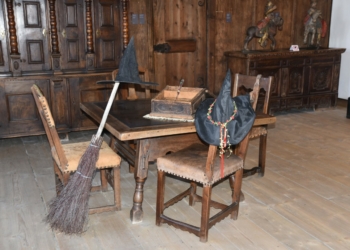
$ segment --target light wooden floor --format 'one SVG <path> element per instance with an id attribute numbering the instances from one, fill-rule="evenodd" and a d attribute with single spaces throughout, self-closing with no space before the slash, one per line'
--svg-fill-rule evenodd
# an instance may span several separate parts
<path id="1" fill-rule="evenodd" d="M 41 136 L 0 140 L 0 249 L 181 249 L 337 249 L 350 249 L 350 119 L 345 119 L 346 109 L 341 108 L 321 110 L 313 112 L 278 114 L 276 126 L 269 130 L 266 175 L 262 178 L 254 176 L 243 180 L 243 190 L 246 200 L 241 203 L 239 217 L 236 222 L 227 218 L 213 227 L 209 232 L 209 242 L 200 244 L 198 237 L 165 225 L 161 227 L 155 227 L 156 167 L 152 166 L 145 188 L 144 213 L 144 222 L 132 225 L 129 216 L 134 188 L 133 175 L 128 173 L 125 163 L 122 172 L 122 211 L 90 215 L 89 230 L 81 236 L 68 236 L 54 232 L 43 222 L 50 199 L 55 195 L 54 178 L 48 144 L 45 136 Z M 178 203 L 168 210 L 168 214 L 195 224 L 199 220 L 200 206 L 188 207 L 187 200 Z M 227 181 L 215 187 L 213 195 L 215 199 L 228 202 L 230 198 L 230 189 Z M 255 166 L 258 141 L 251 141 L 246 166 Z M 186 187 L 177 181 L 168 178 L 166 193 L 172 194 Z M 103 200 L 97 199 L 102 193 L 93 194 L 90 203 L 97 204 L 104 201 L 112 202 L 111 191 L 102 194 Z M 90 140 L 92 132 L 70 133 L 71 141 Z"/>

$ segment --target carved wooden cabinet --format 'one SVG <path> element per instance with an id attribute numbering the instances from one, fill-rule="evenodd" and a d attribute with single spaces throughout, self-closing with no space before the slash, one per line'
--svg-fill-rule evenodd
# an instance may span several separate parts
<path id="1" fill-rule="evenodd" d="M 30 0 L 0 0 L 0 138 L 40 134 L 45 133 L 31 93 L 30 88 L 34 83 L 38 85 L 49 101 L 58 131 L 63 132 L 93 128 L 97 126 L 80 110 L 79 105 L 81 101 L 103 101 L 108 100 L 112 85 L 97 85 L 96 81 L 104 79 L 111 79 L 112 73 L 118 66 L 125 42 L 125 37 L 122 17 L 125 13 L 126 0 Z"/>
<path id="2" fill-rule="evenodd" d="M 270 52 L 259 51 L 247 53 L 243 53 L 240 51 L 229 51 L 224 53 L 227 59 L 227 65 L 233 74 L 238 73 L 252 75 L 262 74 L 264 76 L 274 76 L 275 80 L 272 86 L 269 109 L 271 114 L 275 111 L 285 110 L 293 108 L 328 107 L 335 106 L 337 101 L 341 56 L 345 49 L 331 49 L 325 49 L 313 50 L 303 49 L 298 52 L 291 52 L 287 50 L 282 50 Z"/>

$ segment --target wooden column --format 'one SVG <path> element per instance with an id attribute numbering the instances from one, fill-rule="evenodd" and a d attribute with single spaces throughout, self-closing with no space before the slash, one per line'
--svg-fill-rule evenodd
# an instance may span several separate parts
<path id="1" fill-rule="evenodd" d="M 129 42 L 129 36 L 128 17 L 128 0 L 122 0 L 122 7 L 123 19 L 122 23 L 123 27 L 123 48 L 124 50 L 127 46 Z"/>
<path id="2" fill-rule="evenodd" d="M 92 7 L 91 9 L 92 4 L 92 0 L 85 0 L 86 6 L 86 35 L 87 43 L 86 62 L 86 66 L 87 70 L 94 70 L 95 66 L 95 62 L 94 45 L 93 29 L 92 14 Z"/>
<path id="3" fill-rule="evenodd" d="M 11 63 L 10 65 L 13 76 L 21 76 L 20 58 L 20 54 L 18 50 L 18 46 L 16 30 L 16 26 L 14 13 L 13 6 L 13 0 L 6 0 L 7 12 L 8 18 L 8 22 L 10 38 L 10 53 Z"/>
<path id="4" fill-rule="evenodd" d="M 50 20 L 50 27 L 52 51 L 51 52 L 53 69 L 55 72 L 55 74 L 61 72 L 60 61 L 61 53 L 60 55 L 59 47 L 56 18 L 56 11 L 55 6 L 56 0 L 48 0 L 49 4 L 50 16 L 49 14 Z"/>

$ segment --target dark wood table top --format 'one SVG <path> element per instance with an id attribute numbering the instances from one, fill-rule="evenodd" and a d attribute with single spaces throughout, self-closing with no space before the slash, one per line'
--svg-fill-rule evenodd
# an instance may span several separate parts
<path id="1" fill-rule="evenodd" d="M 180 134 L 192 133 L 196 132 L 195 126 L 193 122 L 188 122 L 166 121 L 142 118 L 143 116 L 149 114 L 151 111 L 151 99 L 138 99 L 136 100 L 118 100 L 113 103 L 105 126 L 107 130 L 117 138 L 122 141 L 155 137 Z M 85 103 L 80 103 L 80 108 L 97 122 L 100 122 L 107 102 L 89 102 Z M 254 126 L 272 124 L 276 122 L 276 117 L 273 116 L 260 114 L 256 118 Z"/>

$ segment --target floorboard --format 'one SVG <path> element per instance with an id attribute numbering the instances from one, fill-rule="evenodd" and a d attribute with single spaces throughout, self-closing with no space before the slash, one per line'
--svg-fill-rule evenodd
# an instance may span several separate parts
<path id="1" fill-rule="evenodd" d="M 127 164 L 122 162 L 121 177 L 122 211 L 90 215 L 88 231 L 79 236 L 69 236 L 51 230 L 44 220 L 47 213 L 48 205 L 55 194 L 55 185 L 49 145 L 45 136 L 36 136 L 7 139 L 0 139 L 0 249 L 53 249 L 57 250 L 74 249 L 245 249 L 350 249 L 350 132 L 350 119 L 346 119 L 346 107 L 341 106 L 334 108 L 300 112 L 285 112 L 277 114 L 277 123 L 269 128 L 267 143 L 267 155 L 265 177 L 252 176 L 244 179 L 242 189 L 246 198 L 240 205 L 239 218 L 235 221 L 227 218 L 210 229 L 208 243 L 202 244 L 196 236 L 166 225 L 155 227 L 155 210 L 157 177 L 156 164 L 151 164 L 148 178 L 145 185 L 143 209 L 144 213 L 144 222 L 132 225 L 129 219 L 135 184 L 133 174 L 129 174 Z M 200 202 L 190 208 L 187 198 L 166 210 L 166 215 L 198 225 L 200 217 Z M 231 199 L 231 190 L 227 180 L 213 189 L 212 198 L 220 202 L 229 203 Z M 176 179 L 167 177 L 165 197 L 169 198 L 186 189 L 189 185 L 180 182 Z M 105 193 L 92 193 L 89 204 L 94 206 L 113 202 L 113 193 L 111 189 Z M 245 167 L 250 168 L 257 165 L 259 140 L 251 140 Z M 69 133 L 70 141 L 89 141 L 94 131 Z M 198 194 L 203 189 L 198 188 Z"/>

